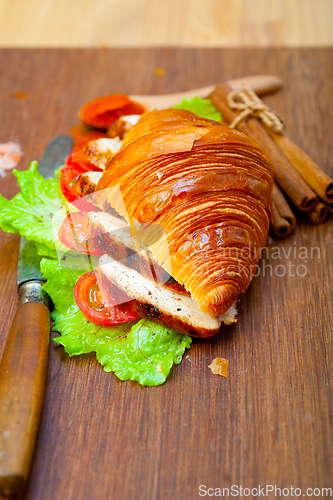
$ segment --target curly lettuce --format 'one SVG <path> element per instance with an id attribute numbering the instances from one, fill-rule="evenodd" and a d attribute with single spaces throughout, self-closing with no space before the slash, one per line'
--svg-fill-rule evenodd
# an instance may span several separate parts
<path id="1" fill-rule="evenodd" d="M 203 99 L 199 97 L 195 97 L 191 99 L 185 98 L 178 104 L 173 107 L 176 109 L 181 109 L 190 111 L 194 113 L 200 117 L 213 120 L 218 122 L 222 122 L 222 116 L 212 103 L 210 99 Z"/>
<path id="2" fill-rule="evenodd" d="M 52 221 L 57 213 L 62 209 L 66 209 L 67 203 L 61 192 L 59 185 L 59 180 L 55 178 L 47 180 L 38 173 L 38 164 L 35 160 L 27 171 L 20 171 L 14 170 L 13 173 L 17 180 L 21 191 L 11 200 L 7 200 L 0 193 L 0 226 L 4 231 L 12 233 L 17 233 L 29 240 L 35 241 L 37 248 L 39 254 L 48 257 L 57 258 L 55 243 L 57 239 L 53 230 Z"/>
<path id="3" fill-rule="evenodd" d="M 54 324 L 54 330 L 61 333 L 61 337 L 55 338 L 55 342 L 64 346 L 66 352 L 71 356 L 95 351 L 98 360 L 107 372 L 114 372 L 116 376 L 122 380 L 134 380 L 143 385 L 156 386 L 164 383 L 173 365 L 180 363 L 186 348 L 190 347 L 192 338 L 147 320 L 141 320 L 108 327 L 96 325 L 88 321 L 79 309 L 74 300 L 73 291 L 76 281 L 85 271 L 79 272 L 64 268 L 56 261 L 44 258 L 41 262 L 41 269 L 47 281 L 43 288 L 50 296 L 54 304 L 54 310 L 51 314 Z"/>

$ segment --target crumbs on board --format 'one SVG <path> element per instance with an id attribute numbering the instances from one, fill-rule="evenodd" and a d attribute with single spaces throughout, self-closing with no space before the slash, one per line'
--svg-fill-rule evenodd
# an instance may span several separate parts
<path id="1" fill-rule="evenodd" d="M 228 370 L 229 360 L 220 357 L 216 357 L 208 367 L 211 369 L 212 373 L 218 375 L 222 376 L 226 378 L 228 377 Z"/>

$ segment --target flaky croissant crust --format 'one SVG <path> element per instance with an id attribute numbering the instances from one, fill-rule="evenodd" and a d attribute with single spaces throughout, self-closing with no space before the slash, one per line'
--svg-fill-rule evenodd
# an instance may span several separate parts
<path id="1" fill-rule="evenodd" d="M 130 222 L 153 223 L 161 225 L 166 233 L 168 252 L 162 243 L 151 248 L 154 257 L 161 266 L 167 269 L 178 282 L 184 285 L 201 309 L 216 318 L 224 313 L 248 286 L 258 261 L 260 248 L 264 246 L 268 234 L 270 203 L 273 175 L 265 154 L 252 139 L 241 133 L 182 110 L 163 110 L 144 114 L 128 135 L 124 146 L 109 163 L 98 185 L 98 189 L 120 186 L 119 194 L 110 196 L 108 203 Z"/>

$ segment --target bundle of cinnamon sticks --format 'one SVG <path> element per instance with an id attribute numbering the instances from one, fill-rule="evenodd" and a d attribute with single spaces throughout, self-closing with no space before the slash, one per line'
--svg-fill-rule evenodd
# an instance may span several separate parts
<path id="1" fill-rule="evenodd" d="M 250 136 L 264 149 L 268 156 L 273 169 L 275 179 L 272 196 L 272 213 L 271 224 L 274 234 L 281 237 L 289 235 L 294 229 L 296 225 L 296 218 L 287 200 L 300 211 L 304 212 L 309 219 L 315 224 L 321 224 L 325 219 L 329 210 L 333 212 L 333 180 L 323 172 L 319 166 L 303 151 L 286 136 L 282 133 L 276 133 L 265 125 L 257 117 L 249 117 L 245 120 L 240 122 L 236 128 Z M 229 107 L 227 96 L 231 92 L 231 88 L 226 84 L 218 84 L 209 97 L 214 105 L 221 113 L 224 121 L 229 125 L 240 115 Z"/>

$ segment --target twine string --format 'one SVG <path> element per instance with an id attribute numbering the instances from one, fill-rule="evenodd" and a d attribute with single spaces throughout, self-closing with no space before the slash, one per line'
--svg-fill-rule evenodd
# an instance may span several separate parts
<path id="1" fill-rule="evenodd" d="M 241 112 L 228 127 L 232 128 L 236 128 L 246 117 L 251 116 L 259 118 L 265 125 L 277 133 L 282 133 L 284 125 L 278 114 L 266 105 L 261 100 L 247 84 L 243 81 L 244 90 L 238 90 L 230 92 L 227 97 L 228 106 L 234 110 L 240 110 Z"/>

